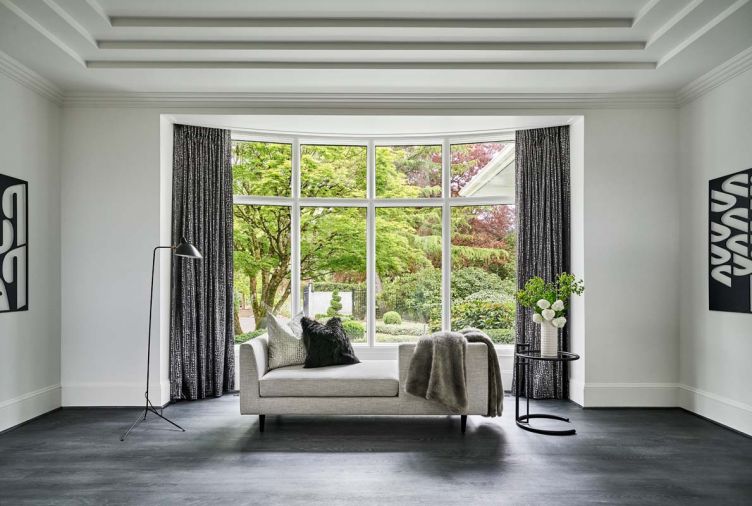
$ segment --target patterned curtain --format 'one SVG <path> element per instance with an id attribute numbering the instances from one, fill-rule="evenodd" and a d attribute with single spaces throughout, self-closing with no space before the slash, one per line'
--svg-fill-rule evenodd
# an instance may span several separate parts
<path id="1" fill-rule="evenodd" d="M 518 238 L 517 263 L 518 288 L 522 288 L 529 278 L 539 276 L 548 281 L 553 281 L 558 274 L 569 270 L 570 244 L 570 175 L 569 152 L 569 126 L 516 131 L 516 203 Z M 514 385 L 522 388 L 526 393 L 529 381 L 533 399 L 553 398 L 560 399 L 568 398 L 568 375 L 564 363 L 533 361 L 529 377 L 515 378 Z M 540 327 L 532 321 L 532 310 L 522 308 L 518 304 L 516 321 L 517 343 L 530 344 L 530 349 L 540 349 Z M 560 333 L 559 349 L 567 352 L 569 344 L 567 325 Z"/>
<path id="2" fill-rule="evenodd" d="M 174 131 L 172 229 L 173 244 L 177 244 L 183 236 L 198 248 L 204 258 L 200 260 L 185 259 L 176 256 L 173 260 L 171 314 L 170 361 L 171 399 L 193 399 L 217 396 L 234 389 L 233 284 L 231 131 L 175 124 Z"/>

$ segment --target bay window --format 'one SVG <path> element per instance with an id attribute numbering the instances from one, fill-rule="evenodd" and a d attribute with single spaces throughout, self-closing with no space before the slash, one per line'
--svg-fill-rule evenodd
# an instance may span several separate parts
<path id="1" fill-rule="evenodd" d="M 412 341 L 429 332 L 473 326 L 485 330 L 497 344 L 513 342 L 515 277 L 514 146 L 510 140 L 467 142 L 448 139 L 385 141 L 378 139 L 337 139 L 273 138 L 236 134 L 233 144 L 236 340 L 242 341 L 264 332 L 267 310 L 287 319 L 301 311 L 319 321 L 338 316 L 354 344 L 372 346 Z"/>

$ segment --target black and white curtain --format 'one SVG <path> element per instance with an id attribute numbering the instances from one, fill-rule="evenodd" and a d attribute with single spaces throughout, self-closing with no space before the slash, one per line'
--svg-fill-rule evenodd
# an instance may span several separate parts
<path id="1" fill-rule="evenodd" d="M 175 124 L 174 133 L 172 218 L 172 243 L 177 244 L 183 236 L 203 254 L 201 261 L 174 256 L 173 261 L 171 313 L 170 361 L 171 399 L 198 399 L 212 396 L 217 397 L 234 388 L 233 285 L 231 131 Z"/>
<path id="2" fill-rule="evenodd" d="M 538 275 L 546 281 L 554 281 L 560 272 L 569 271 L 570 243 L 570 175 L 569 152 L 569 126 L 516 131 L 516 203 L 518 238 L 517 263 L 518 288 L 522 288 L 527 280 Z M 545 361 L 532 361 L 530 374 L 515 378 L 514 385 L 526 393 L 529 385 L 532 398 L 539 399 L 554 398 L 559 399 L 568 398 L 568 375 L 564 364 Z M 518 305 L 516 318 L 517 342 L 531 344 L 530 349 L 540 349 L 540 326 L 532 322 L 532 310 L 523 308 Z M 569 350 L 568 325 L 560 331 L 559 349 L 565 351 Z"/>

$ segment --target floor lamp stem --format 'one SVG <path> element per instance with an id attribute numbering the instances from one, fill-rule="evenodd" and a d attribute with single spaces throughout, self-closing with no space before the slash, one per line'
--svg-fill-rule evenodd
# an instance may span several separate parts
<path id="1" fill-rule="evenodd" d="M 151 353 L 151 339 L 152 327 L 153 305 L 154 281 L 157 251 L 161 249 L 173 249 L 173 246 L 156 246 L 153 251 L 150 291 L 149 318 L 147 349 L 146 383 L 145 394 L 145 405 L 144 410 L 126 432 L 121 435 L 120 441 L 124 441 L 135 426 L 146 420 L 147 414 L 151 412 L 174 426 L 184 432 L 186 430 L 167 418 L 153 406 L 149 398 L 150 357 Z"/>

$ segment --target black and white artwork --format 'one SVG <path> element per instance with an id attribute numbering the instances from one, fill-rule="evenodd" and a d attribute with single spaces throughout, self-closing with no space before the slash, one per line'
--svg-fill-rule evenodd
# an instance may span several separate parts
<path id="1" fill-rule="evenodd" d="M 28 310 L 28 303 L 28 182 L 0 174 L 0 313 Z"/>
<path id="2" fill-rule="evenodd" d="M 710 180 L 709 189 L 709 310 L 752 313 L 752 257 L 750 249 L 752 230 L 752 168 L 734 174 Z"/>

